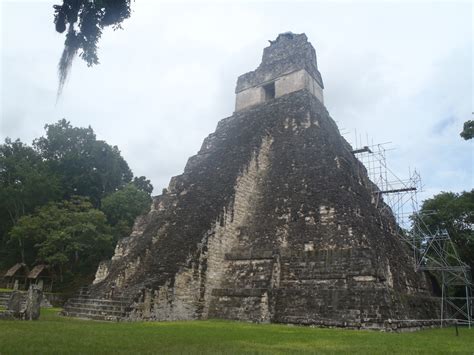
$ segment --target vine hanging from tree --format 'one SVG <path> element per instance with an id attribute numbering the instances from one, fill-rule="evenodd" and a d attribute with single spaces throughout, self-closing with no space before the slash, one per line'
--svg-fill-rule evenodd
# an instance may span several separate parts
<path id="1" fill-rule="evenodd" d="M 77 54 L 86 62 L 89 67 L 99 63 L 99 59 L 97 53 L 98 48 L 97 44 L 105 27 L 110 26 L 114 29 L 121 29 L 121 23 L 131 15 L 131 0 L 63 0 L 61 5 L 54 5 L 54 21 L 57 32 L 62 33 L 66 32 L 66 36 L 64 48 L 58 67 L 59 82 L 58 91 L 58 95 L 60 95 L 71 67 L 73 60 Z"/>

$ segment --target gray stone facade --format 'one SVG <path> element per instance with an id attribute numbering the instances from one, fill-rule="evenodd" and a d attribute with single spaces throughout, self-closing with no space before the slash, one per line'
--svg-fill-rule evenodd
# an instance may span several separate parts
<path id="1" fill-rule="evenodd" d="M 437 318 L 437 305 L 431 297 L 431 286 L 426 276 L 414 271 L 409 248 L 396 237 L 394 217 L 373 204 L 370 182 L 365 168 L 353 155 L 351 146 L 345 141 L 320 99 L 306 87 L 237 111 L 231 116 L 220 121 L 215 132 L 206 138 L 198 154 L 190 158 L 182 175 L 174 177 L 162 195 L 155 197 L 150 212 L 136 221 L 132 235 L 118 242 L 114 258 L 100 266 L 96 280 L 90 289 L 91 299 L 128 298 L 130 305 L 122 318 L 152 320 L 184 320 L 217 318 L 250 321 L 354 327 L 396 328 L 401 320 Z M 315 52 L 305 35 L 283 34 L 265 50 L 262 64 L 257 70 L 239 77 L 236 93 L 303 69 L 322 87 L 322 81 L 317 68 Z"/>

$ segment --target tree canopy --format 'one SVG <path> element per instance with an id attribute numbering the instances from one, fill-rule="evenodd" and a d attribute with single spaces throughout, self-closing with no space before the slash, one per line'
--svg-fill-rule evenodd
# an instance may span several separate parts
<path id="1" fill-rule="evenodd" d="M 28 257 L 24 261 L 31 265 L 35 263 L 47 263 L 58 270 L 61 280 L 65 271 L 72 272 L 79 270 L 95 268 L 102 258 L 109 257 L 113 249 L 111 229 L 107 224 L 106 217 L 104 213 L 94 208 L 87 198 L 75 196 L 69 201 L 53 202 L 39 208 L 34 214 L 21 217 L 17 224 L 10 230 L 10 240 L 28 251 Z"/>
<path id="2" fill-rule="evenodd" d="M 24 144 L 19 140 L 13 141 L 7 137 L 4 144 L 0 146 L 0 200 L 11 222 L 14 223 L 25 213 L 32 212 L 35 207 L 60 196 L 62 191 L 58 178 L 49 170 L 47 165 L 40 154 L 34 149 Z"/>
<path id="3" fill-rule="evenodd" d="M 100 204 L 100 200 L 105 196 L 124 186 L 132 180 L 133 175 L 128 165 L 121 155 L 117 146 L 111 146 L 103 141 L 97 140 L 91 127 L 85 128 L 73 127 L 67 120 L 63 119 L 55 124 L 45 125 L 46 135 L 34 141 L 34 146 L 47 163 L 51 171 L 59 177 L 64 188 L 64 197 L 68 198 L 73 195 L 88 196 L 97 208 Z"/>
<path id="4" fill-rule="evenodd" d="M 62 33 L 66 32 L 66 37 L 63 52 L 58 65 L 59 77 L 59 84 L 58 93 L 60 95 L 74 58 L 77 54 L 90 66 L 94 65 L 99 63 L 98 52 L 98 43 L 105 27 L 111 26 L 115 29 L 120 29 L 123 21 L 131 16 L 131 0 L 63 0 L 61 5 L 54 5 L 54 21 L 57 32 Z"/>
<path id="5" fill-rule="evenodd" d="M 146 213 L 151 204 L 152 183 L 145 176 L 135 177 L 118 148 L 98 139 L 91 127 L 83 128 L 73 126 L 64 119 L 45 126 L 45 135 L 34 140 L 32 147 L 18 140 L 7 139 L 0 146 L 0 269 L 6 268 L 17 262 L 26 262 L 29 266 L 38 263 L 48 263 L 61 274 L 75 275 L 93 272 L 101 258 L 110 257 L 117 240 L 130 234 L 136 216 Z"/>
<path id="6" fill-rule="evenodd" d="M 140 189 L 133 184 L 128 184 L 127 186 L 109 195 L 103 199 L 101 209 L 106 214 L 108 222 L 114 227 L 114 235 L 118 239 L 129 235 L 134 222 L 137 216 L 141 215 L 149 209 L 151 202 L 150 194 Z"/>
<path id="7" fill-rule="evenodd" d="M 440 230 L 446 229 L 457 247 L 461 259 L 466 263 L 474 270 L 474 190 L 460 193 L 446 192 L 442 192 L 431 198 L 424 201 L 420 210 L 427 229 L 433 232 Z"/>
<path id="8" fill-rule="evenodd" d="M 26 214 L 32 213 L 36 207 L 61 198 L 63 194 L 63 189 L 57 176 L 49 170 L 47 165 L 38 152 L 31 147 L 26 145 L 19 140 L 13 141 L 7 138 L 4 144 L 0 145 L 0 267 L 5 263 L 11 263 L 18 260 L 18 254 L 7 247 L 7 235 L 10 229 L 17 223 L 20 218 Z M 20 260 L 24 258 L 23 253 Z"/>

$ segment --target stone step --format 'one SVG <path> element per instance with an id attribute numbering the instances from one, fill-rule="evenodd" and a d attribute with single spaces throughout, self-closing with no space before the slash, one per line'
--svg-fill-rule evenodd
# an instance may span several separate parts
<path id="1" fill-rule="evenodd" d="M 69 299 L 64 306 L 64 309 L 61 315 L 72 317 L 100 320 L 117 320 L 125 316 L 127 310 L 131 303 L 131 299 L 122 296 L 121 294 L 117 294 L 113 299 L 98 298 L 95 296 L 90 295 L 90 287 L 82 287 L 74 297 Z"/>
<path id="2" fill-rule="evenodd" d="M 117 320 L 125 316 L 127 309 L 131 302 L 129 299 L 125 298 L 104 299 L 98 298 L 94 298 L 88 295 L 78 294 L 76 297 L 69 299 L 65 305 L 62 313 L 64 316 L 107 321 Z"/>
<path id="3" fill-rule="evenodd" d="M 4 292 L 6 293 L 0 293 L 0 302 L 5 300 L 9 300 L 11 293 Z"/>
<path id="4" fill-rule="evenodd" d="M 230 253 L 225 253 L 225 260 L 230 261 L 246 261 L 250 262 L 255 261 L 265 261 L 272 262 L 274 259 L 274 255 L 273 251 L 269 250 L 247 251 L 237 251 Z"/>
<path id="5" fill-rule="evenodd" d="M 68 304 L 70 302 L 75 302 L 86 303 L 90 304 L 91 303 L 105 305 L 120 305 L 118 306 L 124 305 L 128 305 L 129 301 L 124 299 L 122 300 L 112 300 L 106 299 L 86 298 L 72 298 L 68 300 Z"/>
<path id="6" fill-rule="evenodd" d="M 107 312 L 122 312 L 128 308 L 126 307 L 102 307 L 94 305 L 76 304 L 69 304 L 64 307 L 64 309 L 78 308 L 94 310 L 98 311 Z"/>
<path id="7" fill-rule="evenodd" d="M 113 315 L 120 316 L 124 315 L 125 311 L 123 310 L 106 310 L 94 308 L 76 307 L 69 307 L 65 308 L 66 313 L 67 312 L 90 314 L 95 315 L 93 314 L 102 315 Z"/>
<path id="8" fill-rule="evenodd" d="M 128 306 L 127 305 L 117 306 L 111 305 L 107 306 L 95 304 L 91 304 L 76 302 L 70 302 L 64 307 L 67 308 L 76 307 L 83 308 L 100 309 L 105 311 L 108 310 L 115 311 L 113 310 L 124 309 Z"/>
<path id="9" fill-rule="evenodd" d="M 128 302 L 129 300 L 129 299 L 125 297 L 117 298 L 97 298 L 88 296 L 86 297 L 78 296 L 80 297 L 73 297 L 70 299 L 75 299 L 87 301 L 89 300 L 93 301 L 108 302 Z"/>
<path id="10" fill-rule="evenodd" d="M 76 303 L 89 304 L 93 304 L 107 306 L 117 306 L 128 305 L 129 303 L 130 302 L 119 301 L 121 302 L 113 301 L 115 302 L 96 300 L 98 299 L 70 299 L 66 302 L 69 303 Z"/>
<path id="11" fill-rule="evenodd" d="M 268 291 L 268 289 L 262 288 L 226 288 L 224 289 L 213 289 L 212 291 L 212 295 L 215 296 L 220 297 L 224 296 L 233 297 L 261 297 L 264 293 Z"/>
<path id="12" fill-rule="evenodd" d="M 107 315 L 97 315 L 99 314 L 92 315 L 87 313 L 77 312 L 71 312 L 63 311 L 62 315 L 65 316 L 78 318 L 83 319 L 93 320 L 110 321 L 116 321 L 120 319 L 120 317 Z"/>
<path id="13" fill-rule="evenodd" d="M 6 307 L 11 296 L 12 292 L 1 292 L 0 295 L 0 306 L 5 307 Z M 24 306 L 24 301 L 23 304 Z"/>

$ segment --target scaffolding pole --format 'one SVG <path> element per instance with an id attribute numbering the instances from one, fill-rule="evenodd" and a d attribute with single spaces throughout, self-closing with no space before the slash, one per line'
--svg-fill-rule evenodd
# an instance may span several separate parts
<path id="1" fill-rule="evenodd" d="M 470 328 L 473 322 L 471 269 L 460 258 L 453 242 L 447 230 L 430 231 L 419 211 L 417 193 L 422 190 L 421 177 L 417 171 L 410 172 L 408 179 L 400 179 L 388 166 L 386 161 L 387 143 L 366 145 L 351 151 L 360 161 L 371 182 L 370 188 L 374 198 L 374 204 L 382 215 L 388 208 L 395 217 L 396 225 L 396 234 L 405 242 L 409 244 L 413 251 L 414 269 L 419 272 L 429 272 L 437 277 L 441 287 L 440 310 L 440 325 L 444 325 L 446 320 L 456 319 L 459 324 L 465 324 Z M 359 171 L 359 179 L 363 179 L 363 172 Z"/>

